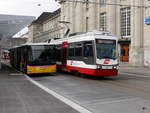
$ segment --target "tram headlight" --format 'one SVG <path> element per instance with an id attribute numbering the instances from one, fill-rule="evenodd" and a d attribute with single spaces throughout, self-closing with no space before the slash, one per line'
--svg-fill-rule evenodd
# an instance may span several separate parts
<path id="1" fill-rule="evenodd" d="M 103 67 L 101 65 L 97 65 L 97 69 L 101 69 Z"/>
<path id="2" fill-rule="evenodd" d="M 113 69 L 118 69 L 118 66 L 113 66 Z"/>

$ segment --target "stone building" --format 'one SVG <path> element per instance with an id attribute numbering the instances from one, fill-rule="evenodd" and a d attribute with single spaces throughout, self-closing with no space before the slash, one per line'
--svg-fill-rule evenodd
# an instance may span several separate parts
<path id="1" fill-rule="evenodd" d="M 150 37 L 149 39 L 150 32 L 149 34 L 150 25 L 144 23 L 145 18 L 150 16 L 150 7 L 144 7 L 146 6 L 150 6 L 150 0 L 73 0 L 55 0 L 58 1 L 61 5 L 61 21 L 65 21 L 70 22 L 69 26 L 71 30 L 72 34 L 74 32 L 85 32 L 94 29 L 106 31 L 108 31 L 120 37 L 119 39 L 120 61 L 129 63 L 130 65 L 137 66 L 150 66 Z M 63 35 L 65 31 L 65 28 L 62 32 Z"/>
<path id="2" fill-rule="evenodd" d="M 59 9 L 55 11 L 51 13 L 52 12 L 44 12 L 34 21 L 28 26 L 29 30 L 29 38 L 28 42 L 43 42 L 47 41 L 52 38 L 59 38 L 60 36 L 60 32 L 62 28 L 60 26 L 58 21 L 60 20 L 60 9 Z"/>

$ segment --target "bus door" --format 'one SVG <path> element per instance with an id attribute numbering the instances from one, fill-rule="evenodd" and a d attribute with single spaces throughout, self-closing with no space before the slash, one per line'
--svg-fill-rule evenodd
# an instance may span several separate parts
<path id="1" fill-rule="evenodd" d="M 121 61 L 124 62 L 128 62 L 129 60 L 129 44 L 124 44 L 122 45 L 121 46 Z"/>
<path id="2" fill-rule="evenodd" d="M 63 42 L 62 45 L 62 49 L 61 53 L 62 51 L 61 56 L 61 61 L 64 66 L 66 66 L 67 62 L 67 53 L 68 43 L 67 42 Z"/>

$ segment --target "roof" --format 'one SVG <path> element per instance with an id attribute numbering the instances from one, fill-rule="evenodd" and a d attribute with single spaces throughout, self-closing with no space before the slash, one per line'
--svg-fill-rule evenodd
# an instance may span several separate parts
<path id="1" fill-rule="evenodd" d="M 51 18 L 52 18 L 57 15 L 60 14 L 61 10 L 59 9 L 53 12 L 43 12 L 36 20 L 32 22 L 32 24 L 37 23 L 41 24 L 42 23 L 45 21 L 50 19 Z"/>
<path id="2" fill-rule="evenodd" d="M 34 46 L 47 45 L 54 45 L 50 43 L 26 43 L 19 46 L 15 46 L 11 48 L 16 48 L 24 46 Z"/>
<path id="3" fill-rule="evenodd" d="M 34 16 L 30 16 L 14 15 L 4 15 L 0 14 L 0 43 L 1 47 L 6 47 L 6 43 L 9 38 L 11 38 L 22 29 L 24 28 L 34 20 L 35 18 Z"/>
<path id="4" fill-rule="evenodd" d="M 14 35 L 29 24 L 36 18 L 32 16 L 27 16 L 13 15 L 1 15 L 0 13 L 0 35 L 3 37 L 12 37 Z"/>

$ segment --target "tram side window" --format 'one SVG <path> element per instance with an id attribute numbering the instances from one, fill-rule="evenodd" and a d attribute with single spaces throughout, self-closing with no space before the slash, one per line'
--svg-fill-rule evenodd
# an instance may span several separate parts
<path id="1" fill-rule="evenodd" d="M 69 56 L 72 57 L 74 56 L 74 44 L 72 43 L 70 44 L 69 45 Z"/>
<path id="2" fill-rule="evenodd" d="M 84 47 L 83 54 L 84 52 L 84 57 L 92 57 L 93 55 L 93 50 L 92 41 L 87 41 L 89 42 L 84 42 Z"/>
<path id="3" fill-rule="evenodd" d="M 75 56 L 79 56 L 78 57 L 82 56 L 82 43 L 76 43 L 75 48 Z"/>

